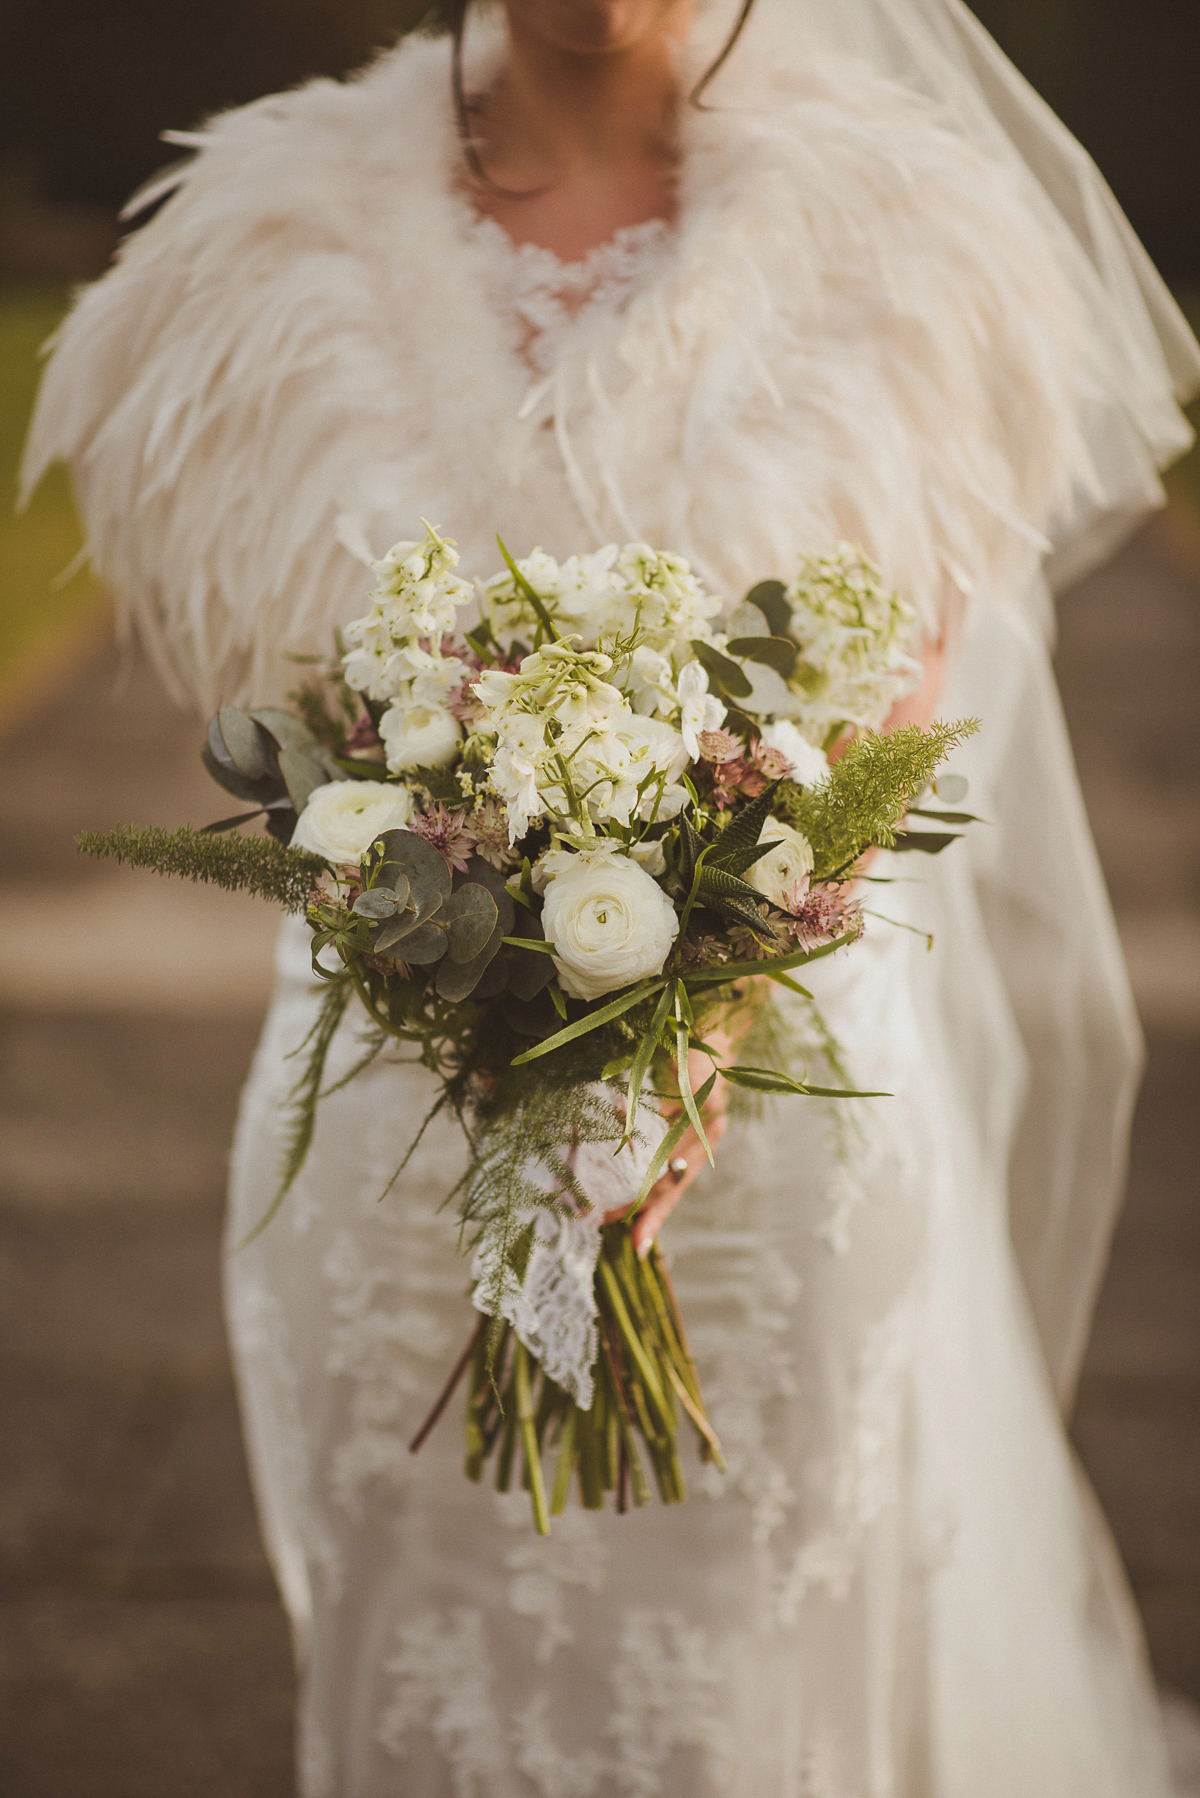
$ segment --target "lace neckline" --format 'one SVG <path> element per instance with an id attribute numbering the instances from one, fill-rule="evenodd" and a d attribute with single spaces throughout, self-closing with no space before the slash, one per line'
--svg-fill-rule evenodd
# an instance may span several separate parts
<path id="1" fill-rule="evenodd" d="M 567 262 L 551 250 L 532 243 L 516 244 L 494 219 L 477 214 L 472 227 L 476 239 L 490 254 L 492 300 L 517 320 L 522 332 L 521 352 L 536 373 L 550 372 L 567 337 L 586 320 L 603 311 L 619 311 L 659 266 L 673 234 L 672 226 L 658 217 L 620 229 L 608 240 L 593 247 L 582 260 Z"/>

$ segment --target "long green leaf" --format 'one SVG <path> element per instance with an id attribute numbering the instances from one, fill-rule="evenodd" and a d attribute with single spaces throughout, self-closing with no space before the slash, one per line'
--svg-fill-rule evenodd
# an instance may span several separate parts
<path id="1" fill-rule="evenodd" d="M 528 580 L 520 571 L 502 539 L 497 534 L 497 541 L 505 562 L 518 588 L 531 605 L 543 629 L 552 641 L 559 641 L 559 635 L 542 598 L 537 593 Z"/>
<path id="2" fill-rule="evenodd" d="M 626 1215 L 626 1221 L 631 1221 L 643 1204 L 689 1124 L 686 1112 L 681 1111 L 671 1123 L 665 1136 L 651 1159 L 636 1200 Z M 696 1103 L 703 1107 L 711 1094 L 717 1077 L 714 1071 L 695 1095 Z"/>
<path id="3" fill-rule="evenodd" d="M 676 1069 L 681 1101 L 711 1166 L 715 1166 L 715 1161 L 691 1087 L 689 1057 L 690 1015 L 685 1017 L 683 1003 L 684 995 L 681 983 L 676 981 L 673 991 L 674 1008 L 676 1020 Z"/>
<path id="4" fill-rule="evenodd" d="M 822 959 L 848 943 L 857 940 L 857 932 L 848 932 L 814 950 L 799 950 L 784 956 L 766 958 L 762 960 L 745 960 L 727 963 L 709 968 L 687 971 L 681 977 L 689 987 L 714 985 L 752 976 L 769 975 Z"/>
<path id="5" fill-rule="evenodd" d="M 868 1098 L 894 1095 L 886 1092 L 823 1087 L 801 1082 L 779 1071 L 739 1064 L 735 1064 L 721 1069 L 722 1077 L 743 1088 L 769 1093 L 848 1098 Z"/>
<path id="6" fill-rule="evenodd" d="M 893 853 L 917 852 L 929 854 L 939 854 L 952 843 L 960 839 L 962 833 L 950 832 L 941 833 L 904 831 L 896 830 L 892 844 L 887 845 Z"/>
<path id="7" fill-rule="evenodd" d="M 812 993 L 794 980 L 786 973 L 778 971 L 772 971 L 766 976 L 777 984 L 798 995 L 810 1001 L 814 998 Z"/>
<path id="8" fill-rule="evenodd" d="M 630 1140 L 633 1132 L 642 1085 L 660 1039 L 670 1006 L 673 988 L 668 985 L 664 989 L 654 1013 L 649 1027 L 642 1037 L 630 1069 L 627 1087 L 627 1103 L 626 1130 L 620 1147 Z"/>
<path id="9" fill-rule="evenodd" d="M 633 989 L 596 1012 L 588 1014 L 515 1058 L 511 1065 L 518 1066 L 545 1055 L 566 1044 L 615 1019 L 643 999 L 660 990 L 665 983 L 662 979 L 656 979 Z"/>

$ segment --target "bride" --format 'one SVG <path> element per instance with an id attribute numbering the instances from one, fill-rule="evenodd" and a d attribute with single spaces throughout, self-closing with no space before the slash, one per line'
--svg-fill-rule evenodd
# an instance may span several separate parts
<path id="1" fill-rule="evenodd" d="M 849 1111 L 788 1099 L 730 1121 L 714 1172 L 668 1179 L 640 1228 L 664 1233 L 730 1471 L 674 1510 L 566 1515 L 547 1541 L 529 1533 L 526 1502 L 465 1483 L 452 1420 L 413 1458 L 405 1447 L 460 1343 L 465 1275 L 442 1204 L 462 1151 L 435 1127 L 386 1201 L 377 1198 L 428 1103 L 421 1069 L 380 1067 L 324 1102 L 312 1157 L 283 1215 L 228 1265 L 228 1311 L 262 1523 L 291 1618 L 302 1675 L 298 1760 L 307 1798 L 1166 1798 L 1161 1724 L 1131 1597 L 1063 1431 L 1119 1189 L 1140 1042 L 1050 675 L 1051 589 L 1097 562 L 1161 496 L 1156 470 L 1190 441 L 1176 402 L 1200 381 L 1198 350 L 1096 171 L 957 0 L 756 0 L 536 0 L 481 13 L 458 0 L 447 37 L 413 37 L 347 84 L 325 81 L 236 110 L 175 141 L 195 153 L 141 196 L 160 207 L 69 317 L 48 368 L 27 459 L 30 481 L 56 455 L 72 463 L 95 560 L 176 693 L 202 703 L 286 693 L 296 654 L 325 651 L 332 626 L 363 611 L 364 559 L 430 519 L 457 537 L 467 569 L 490 570 L 497 527 L 519 552 L 640 539 L 683 553 L 727 599 L 843 538 L 862 543 L 920 615 L 927 676 L 907 715 L 978 715 L 983 729 L 956 764 L 985 823 L 940 859 L 880 856 L 866 940 L 818 970 L 817 1001 L 858 1084 L 892 1094 Z M 272 1189 L 285 1101 L 316 1002 L 300 928 L 281 935 L 277 991 L 244 1097 L 234 1155 L 229 1241 L 239 1243 Z M 357 1053 L 350 1028 L 334 1047 L 334 1077 Z"/>

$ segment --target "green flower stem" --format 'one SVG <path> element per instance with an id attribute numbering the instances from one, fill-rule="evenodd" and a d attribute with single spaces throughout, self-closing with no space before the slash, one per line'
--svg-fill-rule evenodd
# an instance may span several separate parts
<path id="1" fill-rule="evenodd" d="M 535 1423 L 529 1365 L 529 1354 L 525 1344 L 518 1339 L 516 1346 L 514 1367 L 516 1414 L 521 1434 L 525 1465 L 529 1480 L 535 1527 L 538 1534 L 548 1535 L 550 1531 L 538 1438 Z"/>
<path id="2" fill-rule="evenodd" d="M 500 1407 L 504 1420 L 497 1462 L 495 1485 L 498 1491 L 507 1493 L 511 1484 L 512 1468 L 516 1444 L 517 1422 L 517 1410 L 515 1402 L 516 1372 L 516 1357 L 514 1356 L 513 1370 L 506 1385 Z"/>
<path id="3" fill-rule="evenodd" d="M 631 1322 L 615 1271 L 603 1253 L 598 1263 L 597 1272 L 610 1303 L 613 1315 L 625 1346 L 641 1375 L 643 1386 L 657 1415 L 656 1420 L 660 1430 L 668 1436 L 673 1432 L 674 1421 L 654 1370 L 638 1333 Z"/>
<path id="4" fill-rule="evenodd" d="M 575 1458 L 576 1419 L 579 1414 L 575 1406 L 571 1405 L 567 1410 L 564 1419 L 550 1503 L 551 1515 L 561 1515 L 565 1510 Z"/>

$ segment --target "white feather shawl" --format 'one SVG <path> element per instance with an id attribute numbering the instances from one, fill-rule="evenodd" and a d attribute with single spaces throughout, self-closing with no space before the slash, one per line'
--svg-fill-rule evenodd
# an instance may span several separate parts
<path id="1" fill-rule="evenodd" d="M 687 553 L 728 596 L 842 535 L 863 542 L 934 630 L 953 594 L 1024 592 L 1057 520 L 1094 478 L 1079 421 L 1093 401 L 1081 309 L 1057 248 L 1011 176 L 984 160 L 911 95 L 850 63 L 775 72 L 747 54 L 725 109 L 688 118 L 679 224 L 658 274 L 627 306 L 582 322 L 540 392 L 521 356 L 517 324 L 494 309 L 490 245 L 459 189 L 445 45 L 412 39 L 347 84 L 321 81 L 218 117 L 160 213 L 126 242 L 115 267 L 82 296 L 56 340 L 27 452 L 27 484 L 56 456 L 72 464 L 95 563 L 174 687 L 209 707 L 221 696 L 275 697 L 290 681 L 286 653 L 327 648 L 331 625 L 361 611 L 365 573 L 337 537 L 340 516 L 359 521 L 377 552 L 427 517 L 458 538 L 472 572 L 494 567 L 496 529 L 520 552 L 538 542 L 558 554 L 612 537 L 643 539 Z"/>

